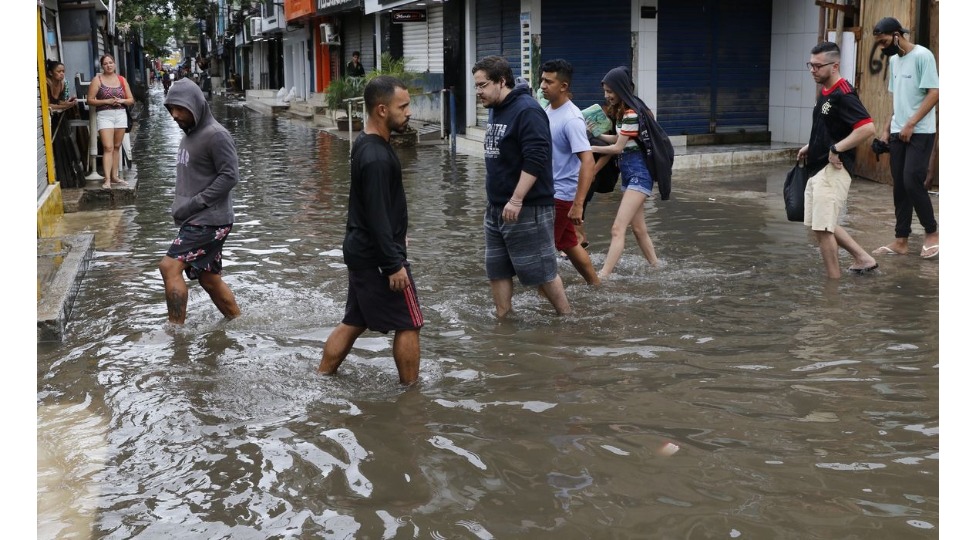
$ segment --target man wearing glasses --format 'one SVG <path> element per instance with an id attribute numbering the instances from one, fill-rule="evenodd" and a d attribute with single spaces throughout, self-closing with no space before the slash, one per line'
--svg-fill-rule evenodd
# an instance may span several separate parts
<path id="1" fill-rule="evenodd" d="M 893 114 L 885 124 L 879 139 L 890 144 L 890 160 L 896 221 L 894 242 L 876 249 L 873 254 L 908 254 L 908 243 L 914 211 L 926 234 L 920 256 L 926 259 L 936 258 L 939 253 L 939 239 L 938 228 L 929 194 L 924 186 L 936 135 L 936 107 L 939 97 L 939 83 L 936 61 L 931 51 L 922 46 L 911 43 L 905 35 L 907 31 L 896 18 L 886 17 L 878 22 L 873 31 L 875 41 L 890 58 L 890 77 L 888 89 L 893 95 Z"/>
<path id="2" fill-rule="evenodd" d="M 551 134 L 547 115 L 530 93 L 530 85 L 522 79 L 515 80 L 507 59 L 497 56 L 489 56 L 478 61 L 472 68 L 477 96 L 484 107 L 490 110 L 484 141 L 487 204 L 484 221 L 486 274 L 490 282 L 497 317 L 504 317 L 512 311 L 513 276 L 517 276 L 522 285 L 538 287 L 559 315 L 571 312 L 557 268 L 554 246 L 554 187 L 552 171 Z"/>
<path id="3" fill-rule="evenodd" d="M 851 180 L 849 172 L 854 166 L 856 147 L 874 136 L 875 130 L 872 119 L 849 82 L 841 77 L 839 71 L 840 49 L 834 42 L 823 42 L 811 49 L 810 61 L 806 65 L 815 81 L 822 86 L 814 111 L 809 143 L 800 149 L 797 160 L 806 160 L 806 172 L 812 176 L 806 186 L 804 206 L 804 224 L 814 230 L 829 279 L 841 278 L 838 247 L 852 254 L 854 261 L 847 271 L 862 275 L 879 267 L 874 258 L 859 245 L 839 223 L 839 218 L 844 210 Z"/>

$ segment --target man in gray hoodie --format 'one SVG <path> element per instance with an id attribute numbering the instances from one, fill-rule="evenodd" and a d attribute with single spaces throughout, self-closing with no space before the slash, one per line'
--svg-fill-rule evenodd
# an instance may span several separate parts
<path id="1" fill-rule="evenodd" d="M 169 322 L 182 325 L 185 321 L 188 294 L 183 272 L 192 280 L 196 278 L 225 318 L 234 319 L 241 314 L 232 291 L 221 278 L 222 264 L 221 256 L 223 243 L 233 227 L 234 215 L 231 191 L 239 180 L 238 159 L 234 141 L 231 135 L 213 116 L 199 86 L 191 80 L 182 79 L 175 82 L 168 91 L 164 104 L 176 122 L 185 132 L 178 151 L 175 198 L 171 211 L 174 222 L 181 229 L 158 267 L 164 282 Z"/>

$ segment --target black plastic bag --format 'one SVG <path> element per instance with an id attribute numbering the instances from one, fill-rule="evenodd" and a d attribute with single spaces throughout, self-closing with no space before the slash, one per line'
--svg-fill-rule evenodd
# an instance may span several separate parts
<path id="1" fill-rule="evenodd" d="M 794 167 L 787 175 L 784 185 L 783 192 L 787 219 L 790 221 L 802 222 L 804 219 L 804 194 L 808 177 L 805 169 L 798 160 Z"/>
<path id="2" fill-rule="evenodd" d="M 617 156 L 612 156 L 605 165 L 595 175 L 591 189 L 594 193 L 609 193 L 613 191 L 618 184 L 620 173 Z M 605 146 L 609 144 L 600 139 L 592 136 L 589 139 L 592 146 Z M 593 153 L 595 161 L 604 156 L 603 154 Z"/>

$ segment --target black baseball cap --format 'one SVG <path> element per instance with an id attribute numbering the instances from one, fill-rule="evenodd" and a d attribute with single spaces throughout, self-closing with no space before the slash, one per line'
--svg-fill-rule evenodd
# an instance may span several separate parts
<path id="1" fill-rule="evenodd" d="M 884 34 L 891 34 L 895 33 L 905 34 L 909 32 L 908 30 L 904 29 L 898 19 L 891 17 L 884 17 L 875 26 L 873 30 L 873 35 Z"/>

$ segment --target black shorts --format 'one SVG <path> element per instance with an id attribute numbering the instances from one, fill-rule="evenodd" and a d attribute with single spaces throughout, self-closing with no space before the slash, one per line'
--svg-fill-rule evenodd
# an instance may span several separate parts
<path id="1" fill-rule="evenodd" d="M 349 280 L 345 314 L 342 320 L 344 324 L 357 327 L 362 327 L 385 333 L 390 331 L 420 329 L 423 325 L 423 319 L 409 263 L 405 261 L 403 265 L 407 270 L 410 280 L 410 286 L 400 292 L 389 289 L 389 276 L 380 273 L 379 269 L 348 270 Z"/>
<path id="2" fill-rule="evenodd" d="M 232 228 L 232 224 L 213 226 L 184 224 L 179 231 L 177 238 L 173 242 L 165 255 L 187 264 L 186 274 L 190 280 L 198 279 L 201 272 L 210 272 L 219 275 L 222 271 L 222 251 L 223 245 Z"/>

